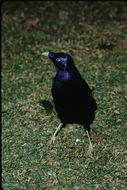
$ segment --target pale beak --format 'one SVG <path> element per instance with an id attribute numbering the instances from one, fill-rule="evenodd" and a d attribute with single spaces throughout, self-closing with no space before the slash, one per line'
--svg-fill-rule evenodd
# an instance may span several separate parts
<path id="1" fill-rule="evenodd" d="M 48 56 L 49 52 L 43 52 L 42 55 L 44 56 Z"/>

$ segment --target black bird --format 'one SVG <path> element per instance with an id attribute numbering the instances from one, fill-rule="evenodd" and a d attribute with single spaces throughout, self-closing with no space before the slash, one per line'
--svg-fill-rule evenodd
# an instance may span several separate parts
<path id="1" fill-rule="evenodd" d="M 94 119 L 95 115 L 95 110 L 97 109 L 97 105 L 95 101 L 92 96 L 92 92 L 88 85 L 82 77 L 76 67 L 72 58 L 69 54 L 63 53 L 44 52 L 46 53 L 42 53 L 42 55 L 48 56 L 52 61 L 53 62 L 57 72 L 52 87 L 52 94 L 55 108 L 61 122 L 55 132 L 50 142 L 54 142 L 58 133 L 61 129 L 63 127 L 67 124 L 70 123 L 75 123 L 83 125 L 88 137 L 90 145 L 89 150 L 92 150 L 93 148 L 90 138 L 89 131 L 90 133 L 90 125 Z"/>

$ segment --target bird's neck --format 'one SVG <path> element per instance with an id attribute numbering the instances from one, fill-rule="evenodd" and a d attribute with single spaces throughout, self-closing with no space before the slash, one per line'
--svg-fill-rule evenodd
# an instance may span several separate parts
<path id="1" fill-rule="evenodd" d="M 57 79 L 62 82 L 62 81 L 65 82 L 63 81 L 68 81 L 70 79 L 71 75 L 72 74 L 66 71 L 58 71 L 57 74 Z"/>

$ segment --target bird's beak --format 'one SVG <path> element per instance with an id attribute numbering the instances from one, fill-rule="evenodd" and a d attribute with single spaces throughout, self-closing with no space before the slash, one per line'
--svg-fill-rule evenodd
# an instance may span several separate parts
<path id="1" fill-rule="evenodd" d="M 47 57 L 49 53 L 50 52 L 43 52 L 42 55 Z"/>

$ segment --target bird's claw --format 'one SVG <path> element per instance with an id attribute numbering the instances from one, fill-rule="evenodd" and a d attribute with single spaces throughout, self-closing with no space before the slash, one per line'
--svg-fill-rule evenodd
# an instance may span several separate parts
<path id="1" fill-rule="evenodd" d="M 92 156 L 93 150 L 93 146 L 91 145 L 89 145 L 89 150 L 88 148 L 87 154 L 90 156 Z"/>
<path id="2" fill-rule="evenodd" d="M 56 137 L 54 135 L 51 139 L 51 142 L 54 143 L 56 139 Z"/>
<path id="3" fill-rule="evenodd" d="M 56 138 L 54 135 L 49 142 L 48 145 L 49 145 L 55 142 Z"/>

